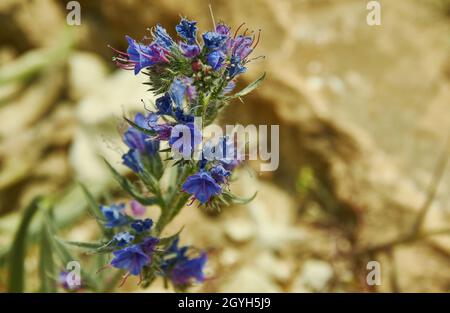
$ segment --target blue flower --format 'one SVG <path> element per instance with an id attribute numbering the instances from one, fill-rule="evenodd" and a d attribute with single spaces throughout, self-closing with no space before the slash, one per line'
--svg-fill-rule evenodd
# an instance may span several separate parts
<path id="1" fill-rule="evenodd" d="M 121 250 L 113 251 L 114 257 L 110 264 L 114 267 L 127 270 L 130 274 L 135 275 L 139 275 L 141 272 L 143 267 L 151 261 L 151 259 L 142 249 L 140 245 L 132 245 Z"/>
<path id="2" fill-rule="evenodd" d="M 170 95 L 168 94 L 170 93 L 165 93 L 165 94 L 157 99 L 156 98 L 155 104 L 159 114 L 164 115 L 172 115 L 173 111 L 172 110 L 172 100 Z"/>
<path id="3" fill-rule="evenodd" d="M 194 120 L 194 116 L 187 114 L 186 115 L 184 111 L 182 108 L 178 108 L 178 106 L 175 110 L 175 117 L 178 122 L 185 124 L 192 123 Z"/>
<path id="4" fill-rule="evenodd" d="M 153 224 L 153 221 L 150 219 L 148 218 L 144 220 L 135 220 L 135 221 L 131 223 L 131 227 L 137 232 L 140 233 L 147 230 L 150 230 Z"/>
<path id="5" fill-rule="evenodd" d="M 165 49 L 170 51 L 171 47 L 174 45 L 174 42 L 167 32 L 165 28 L 164 28 L 159 24 L 157 24 L 153 33 L 153 38 L 154 36 L 155 43 L 159 45 Z"/>
<path id="6" fill-rule="evenodd" d="M 128 223 L 128 219 L 124 212 L 125 208 L 125 204 L 117 204 L 119 205 L 112 204 L 114 205 L 106 206 L 101 206 L 100 209 L 104 216 L 106 220 L 106 227 L 111 228 L 119 226 L 122 226 Z"/>
<path id="7" fill-rule="evenodd" d="M 179 124 L 173 127 L 169 141 L 169 146 L 177 152 L 182 154 L 185 159 L 189 159 L 191 155 L 194 151 L 197 146 L 201 143 L 202 139 L 202 134 L 200 130 L 196 127 L 194 123 L 189 123 L 185 124 Z M 186 138 L 183 137 L 186 135 Z"/>
<path id="8" fill-rule="evenodd" d="M 140 247 L 144 253 L 150 257 L 150 261 L 152 256 L 152 255 L 154 252 L 158 243 L 159 243 L 159 239 L 155 237 L 146 237 L 140 245 Z"/>
<path id="9" fill-rule="evenodd" d="M 184 18 L 182 18 L 179 24 L 175 27 L 178 34 L 188 42 L 191 43 L 195 42 L 196 38 L 197 26 L 196 27 L 197 22 L 193 21 L 190 21 Z"/>
<path id="10" fill-rule="evenodd" d="M 156 154 L 159 149 L 159 142 L 154 140 L 150 140 L 150 137 L 134 127 L 130 126 L 124 134 L 124 141 L 129 148 L 138 150 L 141 154 L 145 154 L 152 155 Z M 146 118 L 142 113 L 138 113 L 135 117 L 134 121 L 138 126 L 146 129 L 150 129 L 149 125 L 154 117 L 156 115 L 150 115 Z"/>
<path id="11" fill-rule="evenodd" d="M 227 36 L 216 32 L 207 32 L 202 35 L 206 47 L 210 50 L 217 50 L 221 48 L 227 40 Z"/>
<path id="12" fill-rule="evenodd" d="M 228 78 L 231 79 L 240 74 L 246 72 L 246 67 L 241 64 L 241 60 L 240 58 L 236 56 L 232 56 L 230 60 L 230 64 L 228 68 L 227 69 Z"/>
<path id="13" fill-rule="evenodd" d="M 119 246 L 124 246 L 128 244 L 133 241 L 135 237 L 128 232 L 122 232 L 117 234 L 113 237 L 118 247 Z"/>
<path id="14" fill-rule="evenodd" d="M 230 93 L 235 88 L 236 84 L 234 81 L 230 81 L 225 87 L 223 90 L 223 93 L 226 94 Z"/>
<path id="15" fill-rule="evenodd" d="M 211 175 L 215 180 L 217 183 L 221 184 L 226 182 L 231 175 L 231 172 L 227 170 L 221 165 L 217 165 L 213 167 L 212 167 L 210 171 Z"/>
<path id="16" fill-rule="evenodd" d="M 205 171 L 201 171 L 196 174 L 192 175 L 187 178 L 185 182 L 182 186 L 183 191 L 192 195 L 201 203 L 204 204 L 209 201 L 211 197 L 220 194 L 221 188 L 213 178 Z"/>
<path id="17" fill-rule="evenodd" d="M 116 63 L 120 66 L 128 69 L 134 68 L 135 75 L 139 73 L 141 69 L 152 66 L 157 63 L 169 62 L 167 58 L 168 51 L 161 47 L 160 45 L 153 43 L 147 46 L 137 42 L 133 38 L 126 36 L 129 45 L 127 51 L 128 60 L 123 63 Z M 122 60 L 122 56 L 116 60 Z"/>
<path id="18" fill-rule="evenodd" d="M 224 62 L 226 57 L 224 53 L 222 51 L 218 50 L 216 51 L 214 51 L 208 54 L 207 59 L 207 64 L 211 66 L 215 71 L 221 68 Z"/>
<path id="19" fill-rule="evenodd" d="M 170 272 L 170 277 L 175 286 L 185 286 L 195 281 L 199 282 L 203 282 L 205 278 L 204 269 L 205 265 L 207 261 L 207 253 L 202 253 L 199 257 L 190 259 L 182 260 L 181 262 L 177 262 Z"/>
<path id="20" fill-rule="evenodd" d="M 185 95 L 186 89 L 186 87 L 182 80 L 178 78 L 175 78 L 172 83 L 169 90 L 169 93 L 177 108 L 182 108 L 183 104 L 183 100 Z"/>
<path id="21" fill-rule="evenodd" d="M 128 149 L 130 150 L 126 153 L 122 155 L 122 163 L 131 169 L 133 172 L 138 173 L 143 171 L 143 166 L 141 161 L 139 152 L 137 150 L 133 149 Z"/>

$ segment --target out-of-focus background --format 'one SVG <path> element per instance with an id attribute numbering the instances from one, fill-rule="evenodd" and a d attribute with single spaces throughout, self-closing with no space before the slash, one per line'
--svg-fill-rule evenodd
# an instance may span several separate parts
<path id="1" fill-rule="evenodd" d="M 46 0 L 1 0 L 0 5 L 0 291 L 7 291 L 10 247 L 25 208 L 36 195 L 50 196 L 56 204 L 55 215 L 62 238 L 84 241 L 97 238 L 96 224 L 86 211 L 86 203 L 77 182 L 84 182 L 96 196 L 113 200 L 124 199 L 100 157 L 105 156 L 119 168 L 121 146 L 119 130 L 122 114 L 144 110 L 140 99 L 151 100 L 153 96 L 146 91 L 145 77 L 114 68 L 111 59 L 113 53 L 108 44 L 122 50 L 126 48 L 125 34 L 138 39 L 148 34 L 146 29 L 160 22 L 172 35 L 180 15 L 197 20 L 201 31 L 213 28 L 207 4 L 212 4 L 216 20 L 224 21 L 235 29 L 243 22 L 251 29 L 262 29 L 262 37 L 256 53 L 266 57 L 251 63 L 248 73 L 241 77 L 238 85 L 243 86 L 267 71 L 264 84 L 242 102 L 237 101 L 227 108 L 221 123 L 280 124 L 280 166 L 276 172 L 258 173 L 258 164 L 250 164 L 239 171 L 239 178 L 231 187 L 242 195 L 259 194 L 251 204 L 225 208 L 218 214 L 207 214 L 194 206 L 185 208 L 168 229 L 168 233 L 176 231 L 184 224 L 183 243 L 209 249 L 208 280 L 191 290 L 214 292 L 293 292 L 338 291 L 408 292 L 421 291 L 449 292 L 450 288 L 450 170 L 445 164 L 449 157 L 447 139 L 450 129 L 450 2 L 446 0 L 381 0 L 381 26 L 369 26 L 366 21 L 368 1 L 360 0 L 273 0 L 149 1 L 139 0 L 81 1 L 81 26 L 67 26 L 66 1 Z M 39 219 L 29 228 L 26 255 L 26 291 L 39 291 Z M 380 262 L 381 285 L 371 285 L 366 282 L 369 261 Z M 121 289 L 128 291 L 139 291 L 131 278 Z M 161 282 L 144 291 L 164 291 Z M 82 267 L 90 257 L 79 253 Z M 157 215 L 156 208 L 148 207 L 149 216 Z"/>

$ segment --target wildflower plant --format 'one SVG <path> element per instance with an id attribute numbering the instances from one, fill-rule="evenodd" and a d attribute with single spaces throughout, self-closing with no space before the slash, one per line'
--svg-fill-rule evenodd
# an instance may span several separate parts
<path id="1" fill-rule="evenodd" d="M 244 96 L 256 88 L 263 79 L 264 75 L 241 91 L 233 93 L 238 75 L 246 72 L 250 57 L 259 40 L 259 33 L 247 35 L 247 30 L 241 32 L 243 24 L 232 33 L 230 27 L 221 22 L 214 29 L 199 36 L 196 22 L 183 18 L 175 28 L 179 39 L 173 39 L 160 24 L 150 30 L 151 37 L 139 42 L 127 36 L 128 49 L 122 52 L 114 49 L 117 54 L 112 60 L 121 68 L 131 70 L 136 74 L 141 72 L 149 78 L 145 83 L 156 97 L 153 107 L 145 113 L 138 113 L 132 118 L 124 117 L 129 125 L 123 136 L 123 140 L 128 149 L 122 156 L 122 163 L 132 171 L 136 178 L 132 180 L 120 174 L 114 167 L 107 163 L 114 177 L 132 199 L 129 203 L 112 203 L 98 206 L 88 191 L 83 189 L 90 200 L 92 213 L 97 220 L 103 236 L 99 243 L 70 243 L 89 248 L 90 252 L 110 255 L 110 261 L 106 268 L 112 267 L 124 271 L 122 284 L 128 276 L 137 276 L 142 286 L 147 286 L 155 279 L 160 277 L 177 290 L 183 290 L 193 283 L 203 282 L 205 278 L 204 268 L 207 261 L 207 253 L 188 246 L 179 246 L 180 231 L 167 237 L 162 236 L 163 230 L 186 205 L 197 203 L 199 207 L 217 210 L 221 207 L 234 203 L 244 203 L 254 198 L 240 199 L 230 192 L 228 184 L 234 170 L 242 159 L 231 137 L 223 136 L 216 142 L 207 141 L 202 134 L 203 128 L 212 123 L 230 100 Z M 155 221 L 144 217 L 146 208 L 153 204 L 160 208 L 159 218 Z M 199 125 L 195 121 L 199 119 L 203 122 Z M 170 177 L 166 183 L 162 177 Z"/>

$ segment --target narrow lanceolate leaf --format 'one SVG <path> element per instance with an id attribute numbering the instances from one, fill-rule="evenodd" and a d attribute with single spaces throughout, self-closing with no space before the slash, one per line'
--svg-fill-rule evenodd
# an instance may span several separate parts
<path id="1" fill-rule="evenodd" d="M 96 201 L 93 195 L 92 195 L 84 184 L 80 183 L 81 188 L 85 197 L 87 201 L 88 209 L 90 214 L 96 219 L 97 223 L 105 237 L 107 237 L 111 235 L 111 234 L 110 230 L 105 227 L 103 222 L 104 218 L 99 206 Z"/>
<path id="2" fill-rule="evenodd" d="M 168 248 L 179 236 L 183 229 L 183 226 L 178 232 L 171 236 L 163 238 L 160 239 L 159 244 L 160 245 L 164 246 L 164 248 Z"/>
<path id="3" fill-rule="evenodd" d="M 57 275 L 55 270 L 55 266 L 53 256 L 53 252 L 50 235 L 46 222 L 42 223 L 41 232 L 40 260 L 39 269 L 39 273 L 41 285 L 41 292 L 56 292 L 56 283 L 54 277 L 58 276 Z M 45 218 L 50 218 L 49 216 L 45 216 Z"/>
<path id="4" fill-rule="evenodd" d="M 258 79 L 251 83 L 246 87 L 232 96 L 230 97 L 233 98 L 238 98 L 244 96 L 248 94 L 258 87 L 264 79 L 266 74 L 265 71 Z"/>
<path id="5" fill-rule="evenodd" d="M 89 211 L 95 218 L 99 220 L 103 220 L 103 215 L 98 204 L 97 203 L 93 195 L 92 195 L 84 184 L 80 183 L 80 186 L 86 199 L 88 203 L 88 207 Z"/>
<path id="6" fill-rule="evenodd" d="M 81 248 L 92 250 L 98 249 L 99 248 L 105 246 L 106 243 L 98 242 L 86 242 L 70 241 L 64 240 L 58 237 L 55 237 L 55 239 L 61 243 L 68 245 L 75 246 Z"/>
<path id="7" fill-rule="evenodd" d="M 256 197 L 257 193 L 256 191 L 253 195 L 252 197 L 246 198 L 239 197 L 227 191 L 224 191 L 222 194 L 223 198 L 232 202 L 232 203 L 239 204 L 246 204 L 250 202 Z"/>
<path id="8" fill-rule="evenodd" d="M 133 198 L 139 202 L 144 205 L 152 205 L 156 203 L 157 202 L 155 198 L 153 197 L 146 197 L 139 192 L 137 187 L 131 182 L 126 178 L 119 173 L 118 173 L 116 169 L 110 165 L 108 161 L 104 160 L 113 175 L 115 179 L 125 191 L 127 191 Z"/>
<path id="9" fill-rule="evenodd" d="M 158 134 L 154 131 L 147 128 L 144 128 L 138 125 L 126 117 L 123 117 L 127 122 L 129 125 L 135 128 L 145 134 L 150 136 L 154 136 Z"/>
<path id="10" fill-rule="evenodd" d="M 26 241 L 28 228 L 34 216 L 38 209 L 38 205 L 41 198 L 39 197 L 34 199 L 28 207 L 24 211 L 22 220 L 16 232 L 12 246 L 10 250 L 9 261 L 9 276 L 8 291 L 17 293 L 18 292 L 24 292 L 25 287 L 24 276 L 24 267 L 26 246 L 27 242 Z"/>

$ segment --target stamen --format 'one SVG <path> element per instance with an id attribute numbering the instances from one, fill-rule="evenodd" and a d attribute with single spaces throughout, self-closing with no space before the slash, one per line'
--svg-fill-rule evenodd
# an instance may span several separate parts
<path id="1" fill-rule="evenodd" d="M 130 54 L 120 51 L 116 49 L 115 48 L 108 44 L 107 46 L 115 52 L 122 55 L 130 56 Z"/>
<path id="2" fill-rule="evenodd" d="M 195 197 L 192 197 L 191 200 L 191 202 L 187 204 L 187 206 L 191 206 L 194 202 L 195 201 Z"/>
<path id="3" fill-rule="evenodd" d="M 258 35 L 257 40 L 253 48 L 251 49 L 254 50 L 259 43 L 260 39 L 261 31 L 261 29 L 258 30 Z"/>
<path id="4" fill-rule="evenodd" d="M 248 28 L 246 28 L 242 36 L 245 37 L 248 30 Z"/>
<path id="5" fill-rule="evenodd" d="M 237 28 L 233 37 L 234 38 L 236 38 L 237 34 L 241 27 L 245 25 L 245 22 L 243 23 Z"/>
<path id="6" fill-rule="evenodd" d="M 119 288 L 123 286 L 127 279 L 130 275 L 130 272 L 127 272 L 122 278 L 122 279 L 118 287 L 119 287 Z"/>

